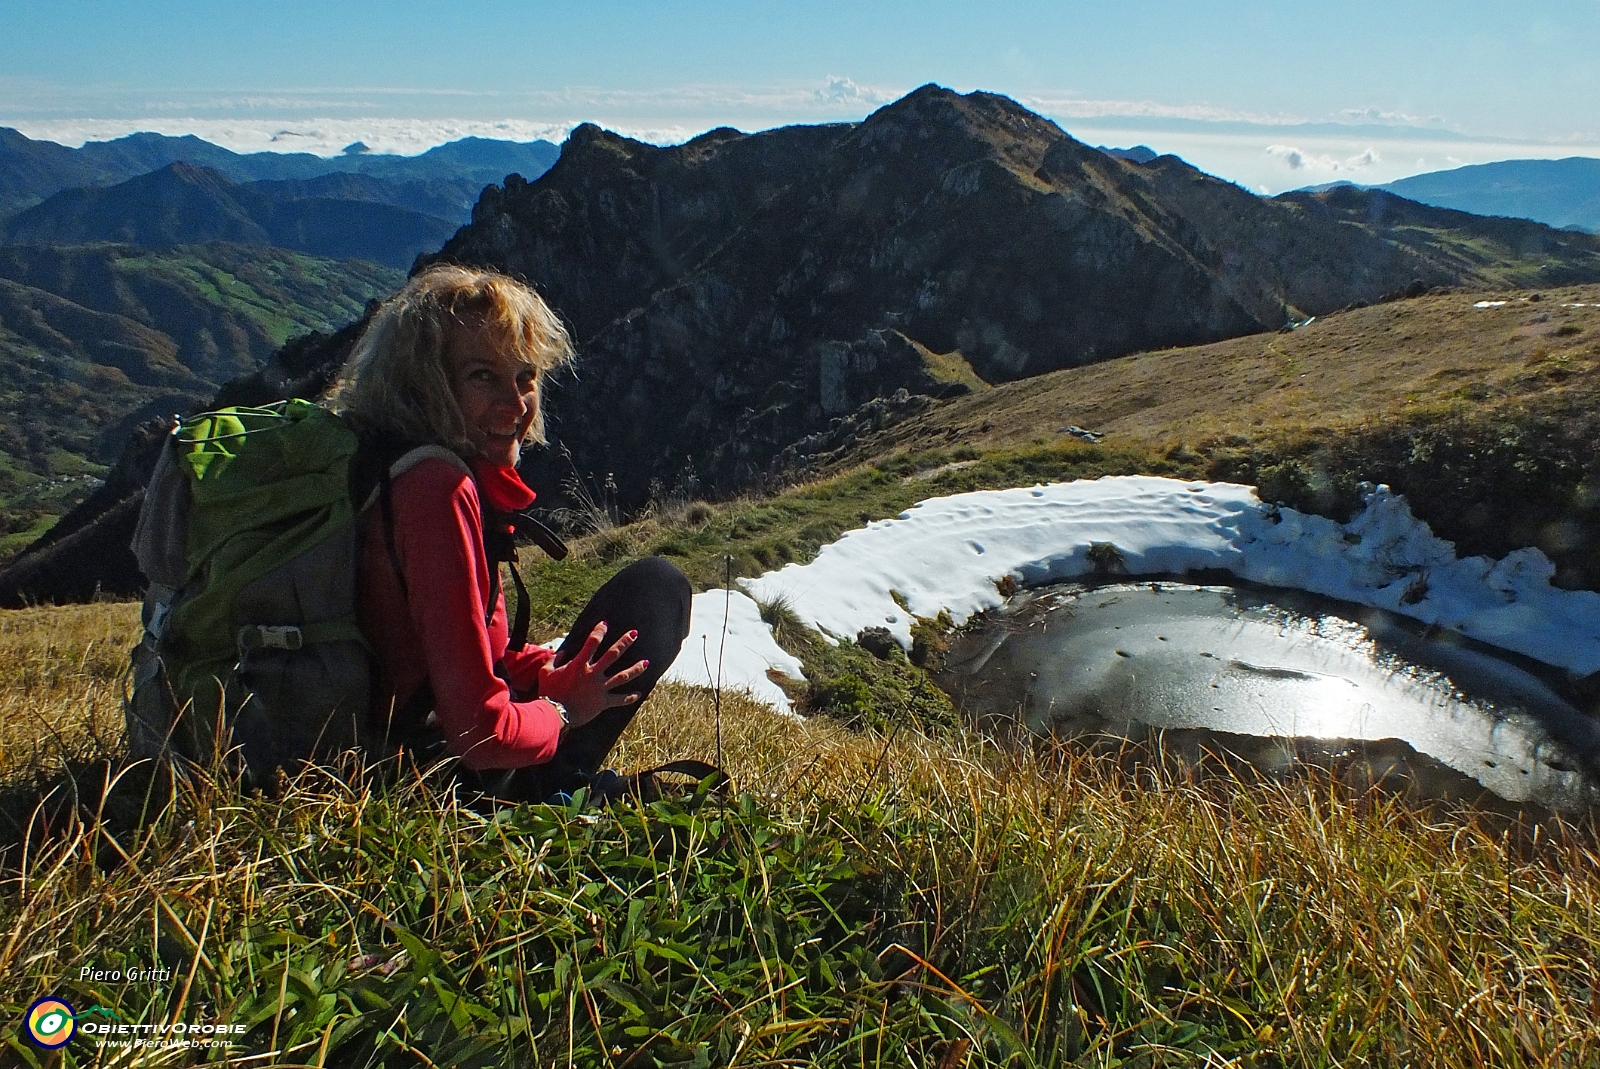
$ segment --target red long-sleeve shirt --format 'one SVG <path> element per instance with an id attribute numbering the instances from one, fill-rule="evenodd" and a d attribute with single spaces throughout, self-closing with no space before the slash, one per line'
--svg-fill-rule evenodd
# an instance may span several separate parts
<path id="1" fill-rule="evenodd" d="M 546 762 L 554 755 L 563 722 L 547 700 L 514 700 L 536 694 L 540 667 L 552 660 L 554 652 L 534 645 L 510 654 L 504 597 L 498 593 L 483 551 L 483 518 L 477 485 L 467 472 L 445 460 L 428 457 L 391 483 L 395 553 L 406 580 L 402 588 L 385 543 L 381 510 L 373 507 L 364 532 L 359 607 L 360 622 L 376 653 L 379 667 L 373 715 L 385 717 L 431 680 L 438 723 L 450 750 L 470 769 L 516 768 Z M 493 615 L 485 623 L 490 597 L 495 598 Z M 503 665 L 504 679 L 494 673 L 497 662 Z"/>

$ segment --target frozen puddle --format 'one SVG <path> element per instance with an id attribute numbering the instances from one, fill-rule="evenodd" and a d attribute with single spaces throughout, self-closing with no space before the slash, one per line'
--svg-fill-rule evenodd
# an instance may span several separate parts
<path id="1" fill-rule="evenodd" d="M 738 609 L 749 654 L 735 660 L 733 629 L 722 638 L 729 594 L 697 596 L 695 642 L 748 668 L 720 678 L 756 690 L 775 672 L 795 674 L 760 623 L 753 602 L 782 603 L 829 640 L 852 638 L 864 628 L 884 628 L 907 649 L 915 617 L 984 622 L 959 638 L 943 684 L 980 714 L 1012 717 L 1020 707 L 1035 726 L 1060 730 L 1165 732 L 1166 740 L 1219 748 L 1268 767 L 1308 757 L 1338 767 L 1366 762 L 1377 779 L 1392 771 L 1413 787 L 1438 786 L 1570 810 L 1596 804 L 1593 769 L 1600 767 L 1600 722 L 1580 713 L 1557 691 L 1600 685 L 1600 593 L 1552 587 L 1555 566 L 1535 548 L 1518 549 L 1502 558 L 1460 557 L 1385 486 L 1365 487 L 1363 510 L 1345 522 L 1262 503 L 1247 485 L 1125 476 L 935 497 L 823 546 L 814 560 L 739 582 L 753 603 Z M 1239 586 L 1056 587 L 1096 576 L 1183 576 L 1231 574 Z M 1020 588 L 1042 592 L 1008 600 L 1000 591 Z M 702 656 L 695 663 L 723 665 L 718 656 Z"/>
<path id="2" fill-rule="evenodd" d="M 1157 730 L 1227 750 L 1255 764 L 1292 764 L 1307 757 L 1336 764 L 1347 757 L 1367 761 L 1373 779 L 1397 774 L 1428 792 L 1439 779 L 1423 754 L 1507 800 L 1572 812 L 1600 802 L 1594 771 L 1600 767 L 1600 724 L 1583 714 L 1530 669 L 1452 632 L 1427 631 L 1390 613 L 1292 591 L 1155 582 L 1095 586 L 1068 585 L 1027 592 L 981 617 L 954 641 L 941 682 L 974 717 L 1011 719 L 1020 711 L 1030 728 L 1072 735 L 1098 734 L 1138 738 Z M 1363 740 L 1398 740 L 1406 746 L 1348 746 Z"/>

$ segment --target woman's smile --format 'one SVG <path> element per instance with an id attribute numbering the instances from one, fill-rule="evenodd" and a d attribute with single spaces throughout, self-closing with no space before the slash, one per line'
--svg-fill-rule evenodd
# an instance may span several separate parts
<path id="1" fill-rule="evenodd" d="M 539 395 L 534 367 L 516 353 L 504 351 L 504 341 L 476 329 L 464 329 L 452 335 L 447 352 L 452 386 L 465 423 L 467 433 L 480 456 L 499 464 L 514 466 L 519 458 L 521 444 L 538 413 Z"/>

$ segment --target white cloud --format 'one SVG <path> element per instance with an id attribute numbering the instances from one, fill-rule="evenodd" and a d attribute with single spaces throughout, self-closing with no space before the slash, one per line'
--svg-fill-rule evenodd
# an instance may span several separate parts
<path id="1" fill-rule="evenodd" d="M 1322 172 L 1354 172 L 1370 168 L 1381 162 L 1381 157 L 1371 146 L 1358 154 L 1341 160 L 1331 155 L 1310 153 L 1296 146 L 1273 144 L 1265 149 L 1268 155 L 1280 159 L 1291 171 Z"/>
<path id="2" fill-rule="evenodd" d="M 1404 112 L 1385 110 L 1375 107 L 1342 109 L 1339 114 L 1343 120 L 1355 123 L 1371 123 L 1394 124 L 1412 126 L 1441 124 L 1443 120 L 1441 116 L 1420 116 Z"/>
<path id="3" fill-rule="evenodd" d="M 414 155 L 444 143 L 471 136 L 514 141 L 548 140 L 560 144 L 578 123 L 520 120 L 356 118 L 344 117 L 288 121 L 281 118 L 237 119 L 164 117 L 131 119 L 76 119 L 0 122 L 17 128 L 26 136 L 76 147 L 89 140 L 109 140 L 136 132 L 152 132 L 175 136 L 192 134 L 237 152 L 304 152 L 325 156 L 337 155 L 351 142 L 362 141 L 375 152 Z M 635 139 L 658 145 L 679 144 L 708 129 L 707 125 L 603 123 L 608 129 Z"/>
<path id="4" fill-rule="evenodd" d="M 862 104 L 875 107 L 889 102 L 893 97 L 879 90 L 861 86 L 849 78 L 830 75 L 824 88 L 815 90 L 815 97 L 818 102 L 827 105 Z"/>
<path id="5" fill-rule="evenodd" d="M 400 88 L 352 90 L 341 105 L 338 90 L 228 98 L 258 105 L 224 113 L 210 107 L 220 95 L 181 111 L 174 95 L 171 109 L 8 111 L 6 78 L 0 74 L 0 126 L 15 126 L 28 136 L 73 145 L 147 130 L 170 135 L 193 134 L 236 151 L 305 151 L 331 157 L 356 140 L 384 153 L 413 154 L 466 135 L 523 141 L 544 138 L 559 144 L 579 122 L 590 121 L 626 136 L 657 145 L 679 144 L 717 125 L 756 131 L 780 125 L 859 119 L 905 90 L 863 85 L 843 76 L 766 87 L 683 86 L 651 91 L 575 87 L 541 92 L 507 91 L 497 94 L 403 96 Z M 1326 123 L 1290 130 L 1299 117 L 1251 115 L 1208 106 L 1176 106 L 1144 101 L 1094 100 L 1061 93 L 1047 98 L 1023 97 L 1020 102 L 1059 120 L 1073 135 L 1092 144 L 1147 145 L 1254 190 L 1277 192 L 1342 176 L 1377 185 L 1428 170 L 1513 158 L 1557 158 L 1574 155 L 1600 156 L 1600 139 L 1509 142 L 1492 138 L 1477 139 L 1434 129 L 1405 130 Z M 1101 116 L 1068 120 L 1069 110 Z"/>
<path id="6" fill-rule="evenodd" d="M 1299 149 L 1282 145 L 1271 145 L 1266 150 L 1269 155 L 1281 157 L 1291 170 L 1299 170 L 1311 166 L 1305 154 Z"/>
<path id="7" fill-rule="evenodd" d="M 1032 109 L 1068 118 L 1128 117 L 1182 119 L 1215 122 L 1244 122 L 1274 126 L 1292 125 L 1308 121 L 1305 117 L 1283 114 L 1270 114 L 1197 104 L 1172 105 L 1153 101 L 1042 96 L 1018 96 L 1018 101 Z"/>

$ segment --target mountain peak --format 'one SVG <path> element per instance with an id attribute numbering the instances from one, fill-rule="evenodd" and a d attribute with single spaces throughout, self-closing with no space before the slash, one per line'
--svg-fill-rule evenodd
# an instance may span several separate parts
<path id="1" fill-rule="evenodd" d="M 215 192 L 225 192 L 237 185 L 214 168 L 179 160 L 168 164 L 146 175 L 129 181 L 154 186 L 174 182 Z"/>

